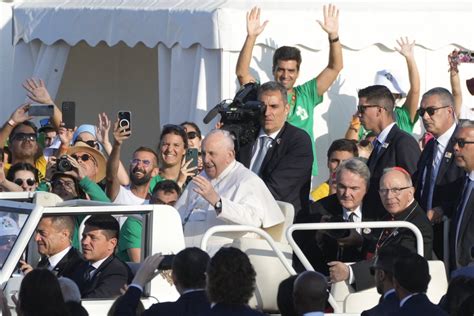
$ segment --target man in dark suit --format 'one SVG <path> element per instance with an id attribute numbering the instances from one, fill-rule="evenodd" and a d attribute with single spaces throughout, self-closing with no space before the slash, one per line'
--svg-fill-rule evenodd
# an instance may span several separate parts
<path id="1" fill-rule="evenodd" d="M 453 269 L 464 267 L 472 264 L 474 261 L 473 254 L 474 256 L 474 229 L 472 229 L 474 222 L 474 195 L 472 189 L 474 181 L 474 121 L 462 121 L 454 139 L 454 146 L 455 162 L 457 166 L 463 168 L 465 173 L 461 195 L 457 205 L 456 212 L 451 223 L 450 236 L 450 258 L 452 259 L 450 263 L 450 268 Z"/>
<path id="2" fill-rule="evenodd" d="M 180 316 L 190 316 L 199 314 L 209 312 L 210 306 L 205 291 L 206 277 L 205 272 L 210 258 L 208 254 L 199 248 L 194 247 L 190 247 L 179 252 L 174 258 L 172 264 L 172 278 L 177 290 L 181 296 L 176 302 L 166 302 L 154 304 L 142 314 L 143 316 L 160 315 L 165 316 L 169 315 Z M 136 314 L 136 309 L 138 305 L 144 286 L 149 282 L 157 275 L 156 271 L 160 265 L 164 257 L 160 254 L 155 254 L 145 259 L 126 292 L 121 298 L 117 305 L 114 315 L 119 316 L 132 316 Z"/>
<path id="3" fill-rule="evenodd" d="M 310 206 L 310 214 L 305 222 L 356 222 L 376 220 L 376 215 L 369 210 L 365 208 L 362 202 L 367 190 L 370 178 L 370 173 L 366 164 L 358 159 L 350 159 L 341 163 L 336 172 L 336 194 L 331 195 L 316 202 L 312 202 Z M 353 230 L 337 230 L 317 231 L 315 236 L 314 232 L 308 231 L 304 240 L 301 245 L 303 251 L 316 270 L 324 274 L 328 274 L 327 262 L 334 261 L 352 262 L 364 259 L 363 236 L 371 235 L 369 230 L 355 229 Z"/>
<path id="4" fill-rule="evenodd" d="M 409 134 L 401 130 L 394 121 L 394 99 L 392 94 L 387 87 L 379 85 L 375 85 L 359 90 L 358 95 L 359 99 L 358 110 L 360 120 L 365 129 L 370 130 L 378 136 L 374 142 L 374 148 L 368 160 L 368 164 L 371 174 L 371 179 L 369 189 L 364 202 L 367 208 L 372 209 L 377 212 L 379 218 L 383 217 L 386 213 L 382 205 L 378 192 L 379 182 L 385 168 L 397 166 L 403 168 L 412 174 L 416 171 L 416 165 L 420 155 L 420 150 L 417 141 Z"/>
<path id="5" fill-rule="evenodd" d="M 431 259 L 433 235 L 432 226 L 425 213 L 414 199 L 414 190 L 410 174 L 404 169 L 397 167 L 386 169 L 380 181 L 380 196 L 384 207 L 389 214 L 382 220 L 409 221 L 420 229 L 423 238 L 424 255 L 427 259 Z M 374 286 L 374 281 L 370 274 L 371 260 L 364 260 L 348 266 L 341 262 L 328 262 L 331 281 L 335 282 L 347 280 L 359 291 Z M 409 229 L 399 228 L 388 228 L 380 232 L 377 242 L 375 246 L 376 252 L 383 247 L 390 245 L 397 244 L 416 252 L 417 248 L 416 237 Z"/>
<path id="6" fill-rule="evenodd" d="M 287 89 L 279 83 L 271 81 L 260 86 L 258 93 L 258 99 L 265 104 L 265 110 L 261 118 L 261 128 L 257 139 L 252 143 L 242 146 L 237 155 L 237 160 L 260 176 L 276 200 L 287 202 L 293 204 L 296 214 L 303 210 L 307 212 L 309 197 L 313 156 L 311 139 L 305 131 L 286 122 L 289 111 L 289 106 L 287 100 Z"/>
<path id="7" fill-rule="evenodd" d="M 85 261 L 79 252 L 71 246 L 71 242 L 75 227 L 73 218 L 69 216 L 46 216 L 41 219 L 36 230 L 35 239 L 39 253 L 42 257 L 36 268 L 45 268 L 50 270 L 58 277 L 66 277 L 70 278 L 74 273 L 77 267 Z M 21 265 L 20 270 L 26 273 L 32 270 L 32 266 L 21 260 Z"/>
<path id="8" fill-rule="evenodd" d="M 370 270 L 373 275 L 378 293 L 382 295 L 378 304 L 371 309 L 362 312 L 361 316 L 388 316 L 390 313 L 398 311 L 399 307 L 399 301 L 394 288 L 393 281 L 393 268 L 394 262 L 398 256 L 404 255 L 410 253 L 410 250 L 402 246 L 394 244 L 396 245 L 391 245 L 381 248 L 374 260 Z"/>
<path id="9" fill-rule="evenodd" d="M 115 249 L 117 245 L 119 234 L 119 224 L 115 218 L 110 215 L 93 215 L 86 220 L 81 242 L 83 255 L 87 261 L 79 266 L 72 278 L 76 283 L 80 290 L 82 298 L 111 298 L 120 295 L 120 289 L 126 284 L 130 283 L 132 274 L 127 265 L 114 256 Z"/>
<path id="10" fill-rule="evenodd" d="M 422 119 L 425 130 L 435 136 L 426 145 L 418 162 L 416 173 L 413 177 L 416 184 L 415 198 L 426 212 L 428 217 L 434 224 L 434 251 L 439 258 L 443 258 L 443 226 L 441 222 L 443 215 L 451 218 L 462 189 L 462 179 L 465 173 L 463 169 L 455 165 L 454 146 L 454 137 L 456 130 L 456 124 L 453 95 L 447 90 L 439 87 L 430 90 L 423 95 L 418 113 Z"/>
<path id="11" fill-rule="evenodd" d="M 400 309 L 390 315 L 415 316 L 423 315 L 438 316 L 443 316 L 448 315 L 444 310 L 431 302 L 425 294 L 431 278 L 427 260 L 421 256 L 415 253 L 411 253 L 403 256 L 399 256 L 395 261 L 393 271 L 394 286 L 398 297 L 400 301 Z"/>

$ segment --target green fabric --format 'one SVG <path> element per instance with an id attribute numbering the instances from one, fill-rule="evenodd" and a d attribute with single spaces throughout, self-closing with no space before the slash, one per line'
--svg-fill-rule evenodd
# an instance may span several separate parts
<path id="1" fill-rule="evenodd" d="M 301 85 L 294 87 L 295 94 L 296 98 L 293 102 L 293 93 L 288 93 L 288 102 L 290 106 L 290 110 L 287 121 L 291 124 L 306 131 L 310 136 L 312 142 L 313 158 L 312 176 L 318 176 L 318 167 L 317 163 L 315 142 L 313 133 L 314 115 L 314 108 L 323 101 L 323 96 L 319 96 L 317 92 L 317 82 L 315 78 Z"/>
<path id="2" fill-rule="evenodd" d="M 155 176 L 151 179 L 149 187 L 149 191 L 151 194 L 153 190 L 157 183 L 161 182 L 161 181 L 166 180 L 159 175 L 156 175 L 158 176 Z"/>
<path id="3" fill-rule="evenodd" d="M 128 255 L 127 249 L 134 248 L 141 248 L 142 226 L 142 221 L 137 219 L 133 217 L 128 217 L 122 226 L 120 232 L 118 245 L 118 249 L 116 255 L 118 258 L 125 262 L 131 261 Z"/>
<path id="4" fill-rule="evenodd" d="M 94 182 L 86 176 L 79 183 L 80 188 L 88 195 L 91 200 L 105 202 L 111 202 L 109 198 L 99 185 Z"/>
<path id="5" fill-rule="evenodd" d="M 415 115 L 415 119 L 412 123 L 409 112 L 405 105 L 401 106 L 403 107 L 395 107 L 394 111 L 395 115 L 395 120 L 399 128 L 404 131 L 411 134 L 413 132 L 413 128 L 417 121 L 418 121 L 419 115 L 417 114 Z M 370 131 L 366 130 L 361 124 L 360 130 L 359 128 L 358 136 L 359 140 L 363 139 Z"/>

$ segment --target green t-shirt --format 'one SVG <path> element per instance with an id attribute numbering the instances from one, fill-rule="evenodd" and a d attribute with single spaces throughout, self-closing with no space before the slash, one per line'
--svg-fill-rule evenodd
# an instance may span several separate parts
<path id="1" fill-rule="evenodd" d="M 136 218 L 132 217 L 128 217 L 122 226 L 120 232 L 118 245 L 118 249 L 116 255 L 118 258 L 125 262 L 131 261 L 128 255 L 127 249 L 134 248 L 141 248 L 142 226 L 142 221 Z"/>
<path id="2" fill-rule="evenodd" d="M 151 179 L 149 187 L 149 191 L 151 194 L 153 190 L 157 183 L 161 182 L 161 181 L 166 180 L 159 175 L 156 175 L 158 176 L 155 176 Z"/>
<path id="3" fill-rule="evenodd" d="M 404 104 L 402 107 L 395 107 L 394 111 L 395 115 L 395 120 L 399 128 L 404 131 L 411 134 L 413 132 L 413 128 L 416 123 L 417 122 L 419 117 L 416 113 L 415 118 L 413 122 L 411 122 L 410 115 L 408 110 Z M 358 135 L 360 141 L 362 139 L 370 132 L 367 130 L 362 126 L 361 126 Z"/>
<path id="4" fill-rule="evenodd" d="M 323 96 L 319 96 L 317 92 L 317 83 L 316 78 L 314 78 L 301 85 L 294 87 L 295 94 L 288 93 L 288 103 L 290 106 L 290 110 L 287 121 L 291 124 L 306 131 L 310 136 L 312 143 L 313 159 L 312 176 L 318 176 L 318 167 L 317 163 L 315 142 L 313 134 L 314 113 L 314 107 L 321 103 L 323 100 Z"/>

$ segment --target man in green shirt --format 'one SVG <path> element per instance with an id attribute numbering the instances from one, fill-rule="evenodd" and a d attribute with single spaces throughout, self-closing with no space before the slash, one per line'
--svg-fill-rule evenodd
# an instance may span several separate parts
<path id="1" fill-rule="evenodd" d="M 330 48 L 328 65 L 314 78 L 299 86 L 294 86 L 298 77 L 301 61 L 301 52 L 295 47 L 284 46 L 277 49 L 273 57 L 273 70 L 274 80 L 284 85 L 288 92 L 288 103 L 291 109 L 286 120 L 291 124 L 304 130 L 310 135 L 313 146 L 313 153 L 314 159 L 312 173 L 316 176 L 318 172 L 313 131 L 314 116 L 313 111 L 315 106 L 319 104 L 323 101 L 323 95 L 336 79 L 343 67 L 342 50 L 338 35 L 339 21 L 338 23 L 339 10 L 333 5 L 329 5 L 328 7 L 324 6 L 324 21 L 318 21 L 322 28 L 328 35 Z M 256 82 L 255 78 L 251 75 L 249 70 L 252 53 L 258 35 L 262 33 L 268 21 L 260 24 L 260 9 L 255 6 L 247 15 L 247 36 L 236 65 L 236 74 L 241 85 L 251 82 Z"/>

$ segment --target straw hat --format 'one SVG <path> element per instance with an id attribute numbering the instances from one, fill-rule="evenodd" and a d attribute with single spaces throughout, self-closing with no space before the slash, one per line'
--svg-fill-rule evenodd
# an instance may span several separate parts
<path id="1" fill-rule="evenodd" d="M 72 155 L 78 152 L 86 152 L 94 158 L 97 163 L 98 171 L 95 177 L 91 180 L 97 183 L 104 179 L 106 174 L 106 159 L 102 153 L 96 149 L 87 145 L 85 142 L 79 141 L 73 146 L 68 148 L 67 153 L 68 155 Z"/>

